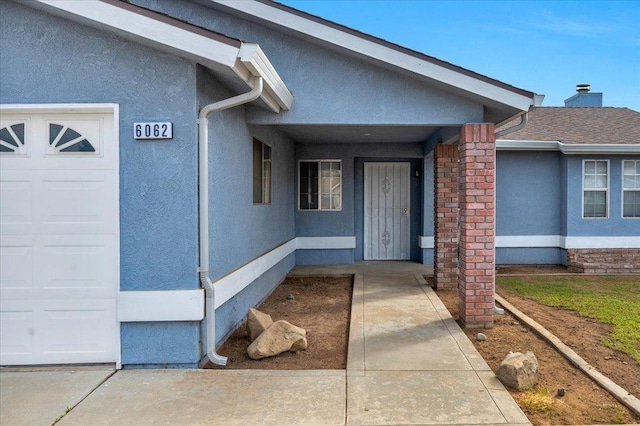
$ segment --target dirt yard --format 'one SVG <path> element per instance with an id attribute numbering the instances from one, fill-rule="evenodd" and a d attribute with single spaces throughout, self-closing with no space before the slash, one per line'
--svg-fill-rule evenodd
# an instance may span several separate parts
<path id="1" fill-rule="evenodd" d="M 257 308 L 270 315 L 274 321 L 282 319 L 305 329 L 308 343 L 308 350 L 295 353 L 284 353 L 278 356 L 255 361 L 249 358 L 246 351 L 251 342 L 245 326 L 240 327 L 223 345 L 218 351 L 229 358 L 227 368 L 236 369 L 285 369 L 292 370 L 315 369 L 346 369 L 346 361 L 353 278 L 349 277 L 289 277 L 275 289 L 271 295 Z M 293 295 L 293 301 L 287 298 Z"/>
<path id="2" fill-rule="evenodd" d="M 534 351 L 540 365 L 539 384 L 534 391 L 511 393 L 534 425 L 559 425 L 640 423 L 639 419 L 562 357 L 558 352 L 508 314 L 503 316 L 496 315 L 496 324 L 492 330 L 464 330 L 467 335 L 494 371 L 509 351 Z M 244 326 L 237 330 L 217 352 L 229 357 L 228 369 L 344 369 L 346 363 L 352 284 L 352 277 L 288 277 L 258 309 L 271 315 L 274 320 L 284 319 L 307 330 L 308 350 L 295 353 L 287 353 L 257 361 L 249 359 L 246 353 L 250 340 Z M 605 347 L 601 343 L 609 328 L 592 320 L 579 317 L 571 311 L 549 308 L 515 295 L 502 292 L 498 292 L 513 304 L 554 333 L 597 369 L 636 396 L 640 395 L 640 366 L 626 355 Z M 457 318 L 457 291 L 441 291 L 436 292 L 455 318 Z M 487 341 L 477 342 L 474 337 L 480 331 L 487 335 Z M 563 398 L 556 395 L 559 388 L 567 389 Z M 535 273 L 540 271 L 509 271 L 513 273 Z"/>
<path id="3" fill-rule="evenodd" d="M 539 383 L 533 391 L 521 392 L 509 391 L 534 425 L 564 424 L 570 425 L 638 423 L 639 419 L 570 363 L 548 344 L 509 314 L 495 315 L 495 328 L 488 330 L 464 330 L 467 335 L 490 366 L 495 371 L 502 360 L 510 351 L 517 352 L 533 351 L 539 361 Z M 579 316 L 571 311 L 550 308 L 515 295 L 502 292 L 499 287 L 497 292 L 519 309 L 551 331 L 601 372 L 635 395 L 639 395 L 640 375 L 640 365 L 623 353 L 608 348 L 601 344 L 610 327 Z M 458 299 L 457 290 L 439 290 L 437 294 L 455 318 L 458 318 Z M 487 336 L 487 341 L 477 342 L 475 337 L 479 331 Z M 562 397 L 556 396 L 558 388 L 565 388 L 566 394 Z"/>

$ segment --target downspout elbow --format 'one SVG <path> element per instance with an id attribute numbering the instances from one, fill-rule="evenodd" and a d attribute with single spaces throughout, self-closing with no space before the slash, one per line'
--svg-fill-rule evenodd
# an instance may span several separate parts
<path id="1" fill-rule="evenodd" d="M 217 365 L 226 366 L 228 358 L 217 353 L 215 346 L 215 292 L 213 284 L 208 276 L 208 271 L 200 273 L 200 281 L 205 291 L 205 307 L 207 314 L 207 330 L 206 353 L 207 358 L 213 363 Z"/>

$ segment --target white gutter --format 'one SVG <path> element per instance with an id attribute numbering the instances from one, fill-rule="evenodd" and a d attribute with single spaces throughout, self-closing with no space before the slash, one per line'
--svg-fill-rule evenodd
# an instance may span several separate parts
<path id="1" fill-rule="evenodd" d="M 496 140 L 496 150 L 529 151 L 559 151 L 565 154 L 640 154 L 640 144 L 566 144 L 559 141 L 514 140 Z"/>
<path id="2" fill-rule="evenodd" d="M 213 284 L 209 276 L 209 174 L 208 165 L 209 161 L 208 148 L 208 115 L 215 112 L 235 107 L 258 99 L 263 91 L 263 77 L 253 77 L 253 89 L 249 92 L 224 100 L 207 105 L 201 109 L 198 119 L 198 153 L 199 185 L 198 189 L 199 205 L 199 278 L 206 295 L 206 302 L 205 319 L 207 331 L 206 348 L 206 354 L 210 361 L 219 365 L 226 365 L 227 358 L 216 353 L 215 343 L 215 292 Z"/>

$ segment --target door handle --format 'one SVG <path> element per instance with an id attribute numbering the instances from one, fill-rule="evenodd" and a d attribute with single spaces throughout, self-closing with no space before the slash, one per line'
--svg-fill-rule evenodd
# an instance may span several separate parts
<path id="1" fill-rule="evenodd" d="M 406 217 L 407 215 L 408 217 L 408 207 L 407 209 L 406 207 L 402 209 L 402 215 Z"/>

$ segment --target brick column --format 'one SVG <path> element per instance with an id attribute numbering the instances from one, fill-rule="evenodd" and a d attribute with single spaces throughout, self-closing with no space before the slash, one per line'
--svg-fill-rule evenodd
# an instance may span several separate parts
<path id="1" fill-rule="evenodd" d="M 458 147 L 454 145 L 447 145 L 439 144 L 435 146 L 434 157 L 434 273 L 436 288 L 456 288 L 458 284 L 458 173 L 459 168 L 458 161 Z"/>
<path id="2" fill-rule="evenodd" d="M 482 124 L 468 124 L 463 126 L 460 133 L 459 151 L 460 165 L 460 237 L 459 260 L 459 311 L 461 320 L 467 328 L 493 328 L 494 289 L 495 285 L 495 143 L 494 124 Z"/>

